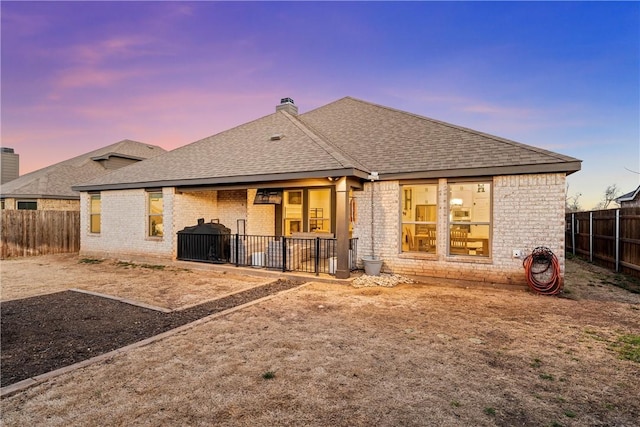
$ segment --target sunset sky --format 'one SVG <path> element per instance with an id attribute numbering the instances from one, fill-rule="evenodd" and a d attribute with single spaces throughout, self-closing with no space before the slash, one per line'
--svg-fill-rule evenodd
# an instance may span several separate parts
<path id="1" fill-rule="evenodd" d="M 301 114 L 347 95 L 566 154 L 583 160 L 582 171 L 569 176 L 569 194 L 580 192 L 583 208 L 592 208 L 609 184 L 616 184 L 626 193 L 640 185 L 640 3 L 636 2 L 124 2 L 1 2 L 1 146 L 15 148 L 23 174 L 127 138 L 160 146 L 169 150 L 272 113 L 282 97 L 293 97 Z"/>

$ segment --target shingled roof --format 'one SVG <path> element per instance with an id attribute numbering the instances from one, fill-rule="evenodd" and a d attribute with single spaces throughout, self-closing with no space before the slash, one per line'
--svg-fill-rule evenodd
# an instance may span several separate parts
<path id="1" fill-rule="evenodd" d="M 114 171 L 104 167 L 100 162 L 112 158 L 130 159 L 139 161 L 153 157 L 166 152 L 162 147 L 129 140 L 123 140 L 116 143 L 23 175 L 2 185 L 0 189 L 0 198 L 44 198 L 67 199 L 79 199 L 79 192 L 72 190 L 72 185 L 105 175 Z"/>
<path id="2" fill-rule="evenodd" d="M 159 186 L 186 186 L 260 182 L 288 179 L 334 176 L 354 176 L 365 178 L 372 171 L 378 172 L 381 179 L 466 176 L 488 176 L 502 174 L 551 172 L 571 173 L 580 169 L 580 160 L 480 132 L 352 98 L 347 97 L 300 115 L 282 109 L 272 114 L 174 150 L 164 155 L 145 161 L 74 187 L 81 191 Z"/>
<path id="3" fill-rule="evenodd" d="M 628 193 L 626 193 L 616 198 L 615 200 L 619 205 L 623 202 L 632 202 L 640 192 L 640 187 L 639 185 L 636 189 Z"/>

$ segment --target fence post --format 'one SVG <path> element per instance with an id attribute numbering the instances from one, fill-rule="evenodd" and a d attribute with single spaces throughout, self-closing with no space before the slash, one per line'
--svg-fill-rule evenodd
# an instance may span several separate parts
<path id="1" fill-rule="evenodd" d="M 572 253 L 575 257 L 576 254 L 575 239 L 575 213 L 571 213 L 571 228 L 572 248 Z"/>
<path id="2" fill-rule="evenodd" d="M 620 267 L 619 269 L 620 259 L 620 208 L 616 209 L 615 226 L 615 271 L 619 273 Z"/>
<path id="3" fill-rule="evenodd" d="M 593 263 L 593 211 L 590 211 L 589 214 L 589 261 Z"/>

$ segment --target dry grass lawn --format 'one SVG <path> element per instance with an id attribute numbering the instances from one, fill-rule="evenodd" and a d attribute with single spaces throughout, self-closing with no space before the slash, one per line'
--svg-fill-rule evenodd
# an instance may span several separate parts
<path id="1" fill-rule="evenodd" d="M 80 258 L 75 254 L 62 254 L 36 257 L 16 258 L 0 261 L 2 284 L 0 295 L 3 301 L 33 296 L 75 288 L 139 301 L 148 304 L 169 309 L 177 309 L 196 304 L 229 293 L 244 290 L 272 280 L 264 278 L 198 269 L 198 264 L 189 269 L 153 264 L 134 263 L 111 260 L 101 260 L 89 258 Z"/>
<path id="2" fill-rule="evenodd" d="M 640 415 L 640 362 L 621 358 L 624 340 L 640 335 L 640 296 L 605 283 L 612 274 L 580 262 L 567 261 L 566 297 L 540 297 L 527 292 L 404 284 L 394 288 L 355 288 L 345 285 L 314 283 L 208 322 L 149 345 L 56 378 L 1 400 L 3 426 L 70 426 L 131 425 L 250 426 L 265 425 L 318 426 L 403 426 L 430 425 L 453 426 L 532 426 L 637 425 Z M 47 257 L 47 275 L 29 279 L 42 259 L 36 258 L 1 262 L 3 300 L 28 295 L 32 283 L 35 294 L 73 286 L 134 297 L 162 306 L 183 304 L 182 287 L 190 289 L 194 282 L 211 280 L 201 287 L 216 287 L 226 276 L 209 271 L 199 271 L 108 268 L 109 281 L 103 278 L 93 264 L 79 264 L 76 257 Z M 16 262 L 24 263 L 21 279 L 15 283 L 6 265 Z M 178 289 L 163 303 L 160 289 Z M 211 294 L 204 292 L 197 297 L 208 298 Z"/>

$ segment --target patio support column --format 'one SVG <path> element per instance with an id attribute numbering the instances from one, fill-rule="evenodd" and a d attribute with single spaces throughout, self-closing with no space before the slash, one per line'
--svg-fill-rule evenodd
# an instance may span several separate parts
<path id="1" fill-rule="evenodd" d="M 347 177 L 342 177 L 335 183 L 336 191 L 336 249 L 337 263 L 335 277 L 341 279 L 350 278 L 349 251 L 349 197 L 349 187 Z"/>

